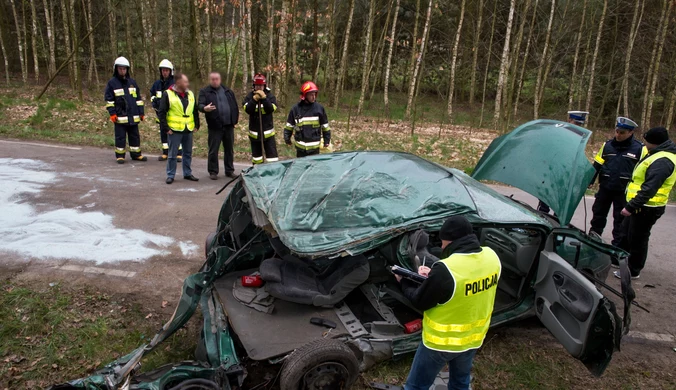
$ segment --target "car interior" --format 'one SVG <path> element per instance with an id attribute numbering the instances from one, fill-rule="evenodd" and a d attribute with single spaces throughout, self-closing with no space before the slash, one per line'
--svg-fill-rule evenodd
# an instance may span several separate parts
<path id="1" fill-rule="evenodd" d="M 398 237 L 375 250 L 360 255 L 308 260 L 292 255 L 278 238 L 270 238 L 271 253 L 257 267 L 226 274 L 214 283 L 235 334 L 251 359 L 257 360 L 272 359 L 286 354 L 304 344 L 318 338 L 348 335 L 354 338 L 367 335 L 378 338 L 392 338 L 408 336 L 406 325 L 423 317 L 405 297 L 389 268 L 393 265 L 402 265 L 414 271 L 420 264 L 430 266 L 441 257 L 441 243 L 436 234 L 419 230 Z M 518 303 L 528 275 L 542 243 L 540 231 L 517 228 L 475 227 L 475 232 L 482 246 L 491 247 L 501 259 L 502 269 L 495 304 L 495 311 L 505 310 Z M 265 283 L 249 302 L 237 296 L 242 276 L 258 275 Z M 265 310 L 256 307 L 256 298 L 263 297 L 258 303 L 265 305 Z"/>

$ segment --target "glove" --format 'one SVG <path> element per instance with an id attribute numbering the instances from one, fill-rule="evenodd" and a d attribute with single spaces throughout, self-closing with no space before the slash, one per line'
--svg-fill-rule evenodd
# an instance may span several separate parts
<path id="1" fill-rule="evenodd" d="M 116 123 L 118 118 L 116 114 L 114 114 L 110 116 L 110 120 L 114 123 Z"/>
<path id="2" fill-rule="evenodd" d="M 253 98 L 254 101 L 258 102 L 260 98 L 260 96 L 256 93 L 254 93 L 252 98 Z"/>
<path id="3" fill-rule="evenodd" d="M 256 91 L 256 93 L 259 97 L 262 100 L 266 99 L 266 95 L 263 90 L 260 90 Z"/>
<path id="4" fill-rule="evenodd" d="M 141 122 L 142 121 L 144 121 L 145 116 L 144 115 L 140 115 Z"/>

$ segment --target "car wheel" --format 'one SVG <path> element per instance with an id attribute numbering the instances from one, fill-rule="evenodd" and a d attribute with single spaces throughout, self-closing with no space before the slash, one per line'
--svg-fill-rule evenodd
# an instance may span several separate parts
<path id="1" fill-rule="evenodd" d="M 359 373 L 359 364 L 353 352 L 341 341 L 321 339 L 307 344 L 296 350 L 286 358 L 282 367 L 280 379 L 281 390 L 333 390 L 350 388 L 357 378 Z"/>
<path id="2" fill-rule="evenodd" d="M 207 237 L 205 241 L 205 247 L 204 245 L 205 251 L 205 258 L 207 258 L 212 246 L 214 239 L 216 236 L 216 232 L 211 232 Z"/>

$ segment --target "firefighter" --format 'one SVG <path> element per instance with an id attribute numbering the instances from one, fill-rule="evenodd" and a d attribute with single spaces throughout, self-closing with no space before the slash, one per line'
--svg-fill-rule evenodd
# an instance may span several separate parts
<path id="1" fill-rule="evenodd" d="M 620 247 L 630 253 L 628 263 L 632 279 L 638 279 L 647 259 L 648 245 L 652 227 L 664 213 L 668 202 L 670 193 L 676 181 L 676 144 L 670 140 L 667 129 L 663 127 L 649 129 L 644 136 L 645 143 L 648 153 L 636 166 L 633 171 L 631 180 L 627 186 L 626 197 L 627 203 L 621 213 L 625 217 L 622 224 L 623 237 Z M 615 271 L 614 275 L 620 279 L 620 271 Z"/>
<path id="2" fill-rule="evenodd" d="M 277 110 L 276 99 L 272 92 L 266 85 L 266 77 L 262 74 L 255 74 L 253 81 L 253 91 L 248 94 L 244 100 L 243 109 L 249 116 L 249 137 L 251 145 L 252 157 L 253 164 L 259 164 L 263 162 L 263 152 L 268 162 L 278 161 L 278 154 L 276 145 L 275 134 L 273 119 L 273 113 Z M 259 137 L 263 137 L 263 143 Z"/>
<path id="3" fill-rule="evenodd" d="M 316 102 L 317 96 L 319 89 L 312 81 L 308 81 L 302 84 L 300 101 L 290 110 L 284 130 L 284 140 L 287 145 L 292 145 L 291 135 L 296 148 L 297 157 L 301 157 L 318 154 L 322 145 L 327 149 L 330 144 L 330 138 L 331 134 L 327 116 L 323 106 Z"/>
<path id="4" fill-rule="evenodd" d="M 130 62 L 124 57 L 119 57 L 115 60 L 113 77 L 108 81 L 104 95 L 106 102 L 106 107 L 110 116 L 110 120 L 114 123 L 115 135 L 115 153 L 118 164 L 124 164 L 126 152 L 126 141 L 128 137 L 130 155 L 132 160 L 147 161 L 146 157 L 142 155 L 140 145 L 139 123 L 144 120 L 144 103 L 137 84 L 130 74 Z"/>
<path id="5" fill-rule="evenodd" d="M 595 196 L 595 200 L 592 208 L 591 231 L 601 236 L 606 225 L 608 213 L 612 204 L 613 210 L 613 237 L 612 244 L 617 246 L 621 237 L 621 228 L 623 217 L 620 213 L 626 204 L 625 193 L 627 185 L 630 180 L 635 166 L 647 153 L 647 150 L 641 142 L 634 137 L 634 130 L 639 126 L 629 118 L 618 117 L 614 137 L 604 143 L 594 158 L 594 167 L 597 172 L 590 185 L 594 183 L 598 175 L 599 181 L 599 189 Z"/>
<path id="6" fill-rule="evenodd" d="M 164 91 L 174 84 L 174 68 L 172 63 L 167 59 L 163 59 L 159 65 L 160 78 L 154 82 L 150 90 L 151 102 L 152 106 L 156 113 L 158 112 L 161 98 Z M 169 147 L 168 144 L 167 134 L 159 130 L 162 144 L 162 153 L 158 160 L 163 161 L 167 160 Z M 176 161 L 181 162 L 182 156 L 182 146 L 179 146 L 179 149 Z M 156 117 L 156 122 L 159 126 L 159 117 Z"/>

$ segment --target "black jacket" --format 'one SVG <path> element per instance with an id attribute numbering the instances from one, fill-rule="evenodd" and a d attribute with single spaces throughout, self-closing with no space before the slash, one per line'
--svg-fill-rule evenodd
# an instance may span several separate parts
<path id="1" fill-rule="evenodd" d="M 454 280 L 447 267 L 439 261 L 432 266 L 427 279 L 421 285 L 407 279 L 402 279 L 401 285 L 404 296 L 409 299 L 414 307 L 422 312 L 430 309 L 440 304 L 446 303 L 453 295 L 455 288 Z M 448 258 L 451 254 L 458 253 L 477 253 L 481 251 L 481 247 L 476 235 L 472 234 L 454 241 L 446 247 L 442 253 L 442 259 Z"/>
<path id="2" fill-rule="evenodd" d="M 273 118 L 273 114 L 277 109 L 277 104 L 276 97 L 274 96 L 269 88 L 265 88 L 266 99 L 256 102 L 253 98 L 253 91 L 248 93 L 244 99 L 243 108 L 246 113 L 249 114 L 249 130 L 260 134 L 260 121 L 262 118 L 262 125 L 264 131 L 270 130 L 274 128 Z M 260 119 L 259 117 L 258 108 L 259 102 L 262 106 L 262 114 Z"/>
<path id="3" fill-rule="evenodd" d="M 598 175 L 600 188 L 604 190 L 623 193 L 626 189 L 627 185 L 631 179 L 634 168 L 641 158 L 644 147 L 642 143 L 632 136 L 626 140 L 620 142 L 614 138 L 606 141 L 595 158 L 594 165 Z"/>
<path id="4" fill-rule="evenodd" d="M 156 80 L 152 86 L 150 90 L 150 98 L 153 107 L 156 111 L 159 110 L 159 105 L 161 97 L 163 92 L 169 88 L 170 86 L 174 84 L 174 78 L 172 74 L 166 79 L 162 79 L 160 71 L 160 79 Z"/>
<path id="5" fill-rule="evenodd" d="M 159 105 L 158 111 L 158 115 L 160 126 L 160 131 L 166 134 L 169 129 L 166 117 L 170 106 L 168 96 L 166 91 L 164 91 L 160 100 Z M 197 131 L 200 127 L 200 121 L 199 112 L 197 108 L 197 103 L 195 103 L 193 111 L 195 127 Z M 183 97 L 179 95 L 184 111 L 189 105 L 187 92 Z M 170 89 L 174 90 L 173 85 Z"/>
<path id="6" fill-rule="evenodd" d="M 221 130 L 224 125 L 217 110 L 209 112 L 204 112 L 204 107 L 212 103 L 217 106 L 217 90 L 209 85 L 200 90 L 197 107 L 198 107 L 199 111 L 204 113 L 208 127 L 213 130 Z M 230 125 L 237 125 L 239 118 L 239 108 L 233 91 L 225 86 L 221 85 L 222 88 L 224 88 L 226 96 L 228 100 L 230 111 L 231 121 Z"/>
<path id="7" fill-rule="evenodd" d="M 311 143 L 318 142 L 323 138 L 325 146 L 330 143 L 331 133 L 326 113 L 324 107 L 317 102 L 309 103 L 302 99 L 300 102 L 293 106 L 287 118 L 287 122 L 284 129 L 284 139 L 286 143 L 290 143 L 292 134 L 298 148 L 299 146 L 298 141 L 306 143 L 311 142 Z M 316 148 L 319 148 L 318 143 Z"/>
<path id="8" fill-rule="evenodd" d="M 125 78 L 120 77 L 117 73 L 117 68 L 116 66 L 113 77 L 108 82 L 104 94 L 104 98 L 106 102 L 106 107 L 110 116 L 117 115 L 118 119 L 117 124 L 128 125 L 138 124 L 140 121 L 140 116 L 144 116 L 144 104 L 140 89 L 134 79 L 130 77 L 129 72 Z"/>
<path id="9" fill-rule="evenodd" d="M 643 206 L 649 200 L 654 197 L 658 190 L 663 184 L 666 179 L 673 174 L 675 167 L 671 160 L 667 158 L 659 158 L 650 164 L 646 171 L 645 180 L 642 185 L 636 196 L 627 204 L 626 209 L 632 213 Z M 676 145 L 673 141 L 668 140 L 649 152 L 648 156 L 661 151 L 665 151 L 676 154 Z"/>

